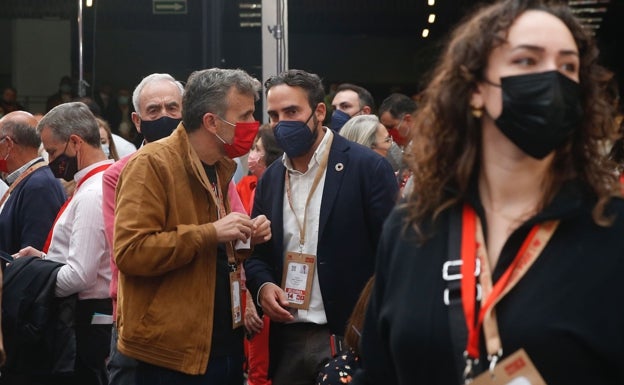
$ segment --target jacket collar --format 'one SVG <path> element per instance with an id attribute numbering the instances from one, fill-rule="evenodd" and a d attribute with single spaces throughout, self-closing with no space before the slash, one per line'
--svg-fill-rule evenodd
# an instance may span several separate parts
<path id="1" fill-rule="evenodd" d="M 208 190 L 212 188 L 206 173 L 202 162 L 190 143 L 188 135 L 182 121 L 170 137 L 171 142 L 183 155 L 184 167 L 188 170 L 200 181 L 204 188 Z M 215 163 L 215 168 L 223 189 L 226 191 L 229 184 L 236 170 L 237 163 L 225 156 Z"/>

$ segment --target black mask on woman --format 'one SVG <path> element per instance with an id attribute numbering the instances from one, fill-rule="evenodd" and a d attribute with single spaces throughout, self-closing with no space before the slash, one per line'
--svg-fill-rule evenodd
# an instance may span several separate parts
<path id="1" fill-rule="evenodd" d="M 542 159 L 565 142 L 579 125 L 582 119 L 583 113 L 580 101 L 581 95 L 580 85 L 558 71 L 544 72 L 513 76 L 501 78 L 503 105 L 502 114 L 494 121 L 499 129 L 515 144 L 527 154 L 536 159 Z"/>

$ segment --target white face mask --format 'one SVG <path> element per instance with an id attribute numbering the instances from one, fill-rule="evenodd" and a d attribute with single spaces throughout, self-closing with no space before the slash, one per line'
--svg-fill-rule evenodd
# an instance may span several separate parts
<path id="1" fill-rule="evenodd" d="M 107 158 L 110 158 L 110 149 L 108 144 L 101 144 L 101 147 Z"/>

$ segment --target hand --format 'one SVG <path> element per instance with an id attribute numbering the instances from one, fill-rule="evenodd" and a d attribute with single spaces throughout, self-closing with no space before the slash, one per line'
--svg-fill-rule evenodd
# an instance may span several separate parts
<path id="1" fill-rule="evenodd" d="M 232 212 L 213 223 L 215 227 L 217 235 L 217 240 L 219 243 L 240 240 L 245 243 L 252 234 L 253 222 L 246 214 L 236 212 Z"/>
<path id="2" fill-rule="evenodd" d="M 259 215 L 252 220 L 253 224 L 253 229 L 252 233 L 251 244 L 253 245 L 266 242 L 272 238 L 271 227 L 270 228 L 271 223 L 265 215 Z"/>
<path id="3" fill-rule="evenodd" d="M 259 301 L 264 312 L 272 321 L 281 322 L 288 322 L 294 320 L 294 316 L 286 309 L 289 305 L 284 292 L 280 287 L 274 284 L 268 284 L 261 288 L 259 296 L 260 300 Z"/>
<path id="4" fill-rule="evenodd" d="M 260 333 L 263 327 L 263 320 L 259 317 L 253 301 L 251 298 L 251 294 L 248 290 L 245 311 L 244 324 L 248 334 L 255 334 Z"/>
<path id="5" fill-rule="evenodd" d="M 31 246 L 28 246 L 18 251 L 20 252 L 13 255 L 14 258 L 16 258 L 28 256 L 36 256 L 41 258 L 45 255 L 44 254 L 43 252 L 38 250 Z"/>

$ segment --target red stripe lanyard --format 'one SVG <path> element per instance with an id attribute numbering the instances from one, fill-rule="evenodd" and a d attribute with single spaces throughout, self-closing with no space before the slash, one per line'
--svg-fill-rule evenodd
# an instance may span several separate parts
<path id="1" fill-rule="evenodd" d="M 110 163 L 108 164 L 101 165 L 93 169 L 86 174 L 84 178 L 80 180 L 77 184 L 73 195 L 65 201 L 65 202 L 61 207 L 48 234 L 46 241 L 43 248 L 43 252 L 47 254 L 52 239 L 54 227 L 55 227 L 56 223 L 81 185 L 88 179 L 97 173 L 105 171 L 105 170 L 112 165 Z"/>
<path id="2" fill-rule="evenodd" d="M 479 348 L 479 340 L 481 327 L 483 327 L 488 355 L 492 368 L 503 353 L 495 315 L 494 307 L 520 280 L 539 256 L 556 229 L 559 221 L 555 220 L 536 224 L 530 231 L 512 262 L 497 282 L 492 286 L 491 270 L 485 247 L 484 238 L 479 219 L 473 209 L 469 205 L 464 205 L 462 216 L 462 227 L 461 250 L 462 263 L 461 268 L 461 298 L 467 326 L 468 336 L 465 355 L 467 360 L 466 369 L 472 369 L 472 361 L 476 361 L 480 357 Z M 482 292 L 481 307 L 475 324 L 476 300 L 476 280 L 475 273 L 477 257 L 480 261 L 481 269 L 479 280 L 482 286 Z"/>

